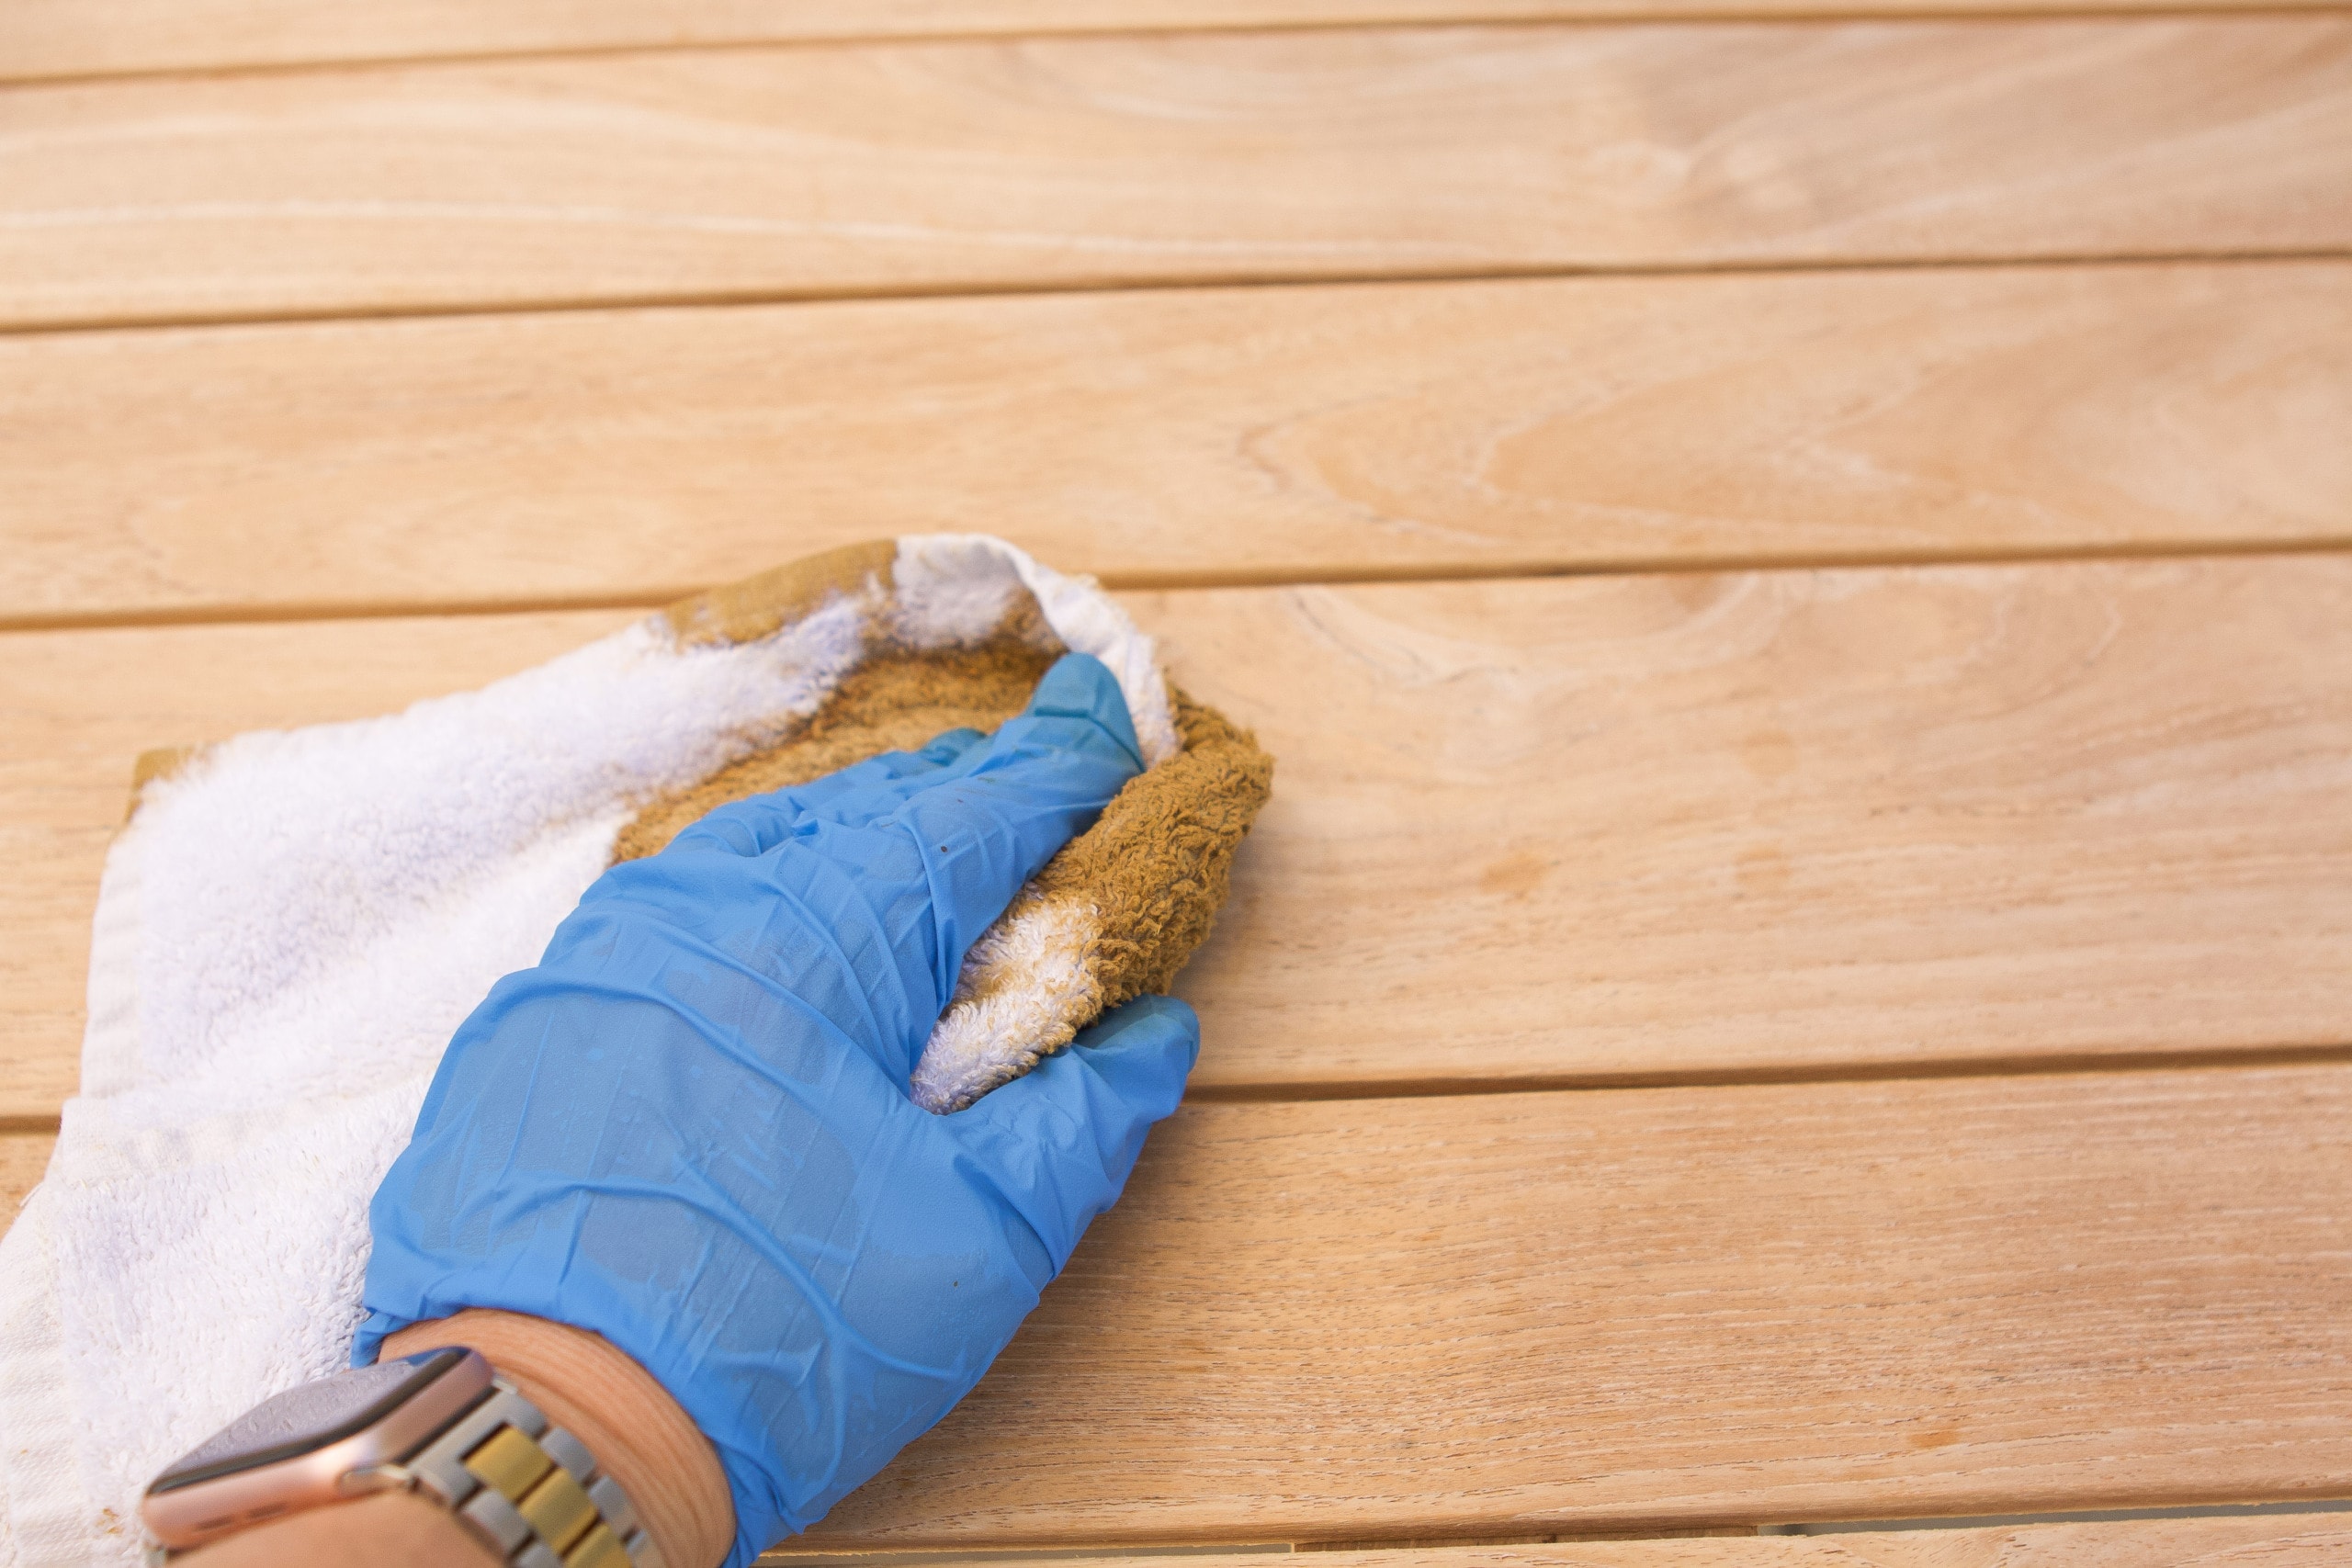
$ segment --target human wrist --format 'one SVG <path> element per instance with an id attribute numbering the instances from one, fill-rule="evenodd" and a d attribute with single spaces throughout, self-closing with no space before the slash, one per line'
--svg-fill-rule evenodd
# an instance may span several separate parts
<path id="1" fill-rule="evenodd" d="M 457 1344 L 475 1348 L 554 1425 L 572 1432 L 594 1454 L 601 1471 L 619 1483 L 671 1568 L 715 1568 L 727 1555 L 735 1535 L 733 1509 L 724 1472 L 711 1446 L 668 1392 L 633 1359 L 597 1335 L 565 1325 L 502 1310 L 467 1309 L 444 1319 L 418 1323 L 386 1337 L 379 1353 L 384 1359 Z"/>
<path id="2" fill-rule="evenodd" d="M 187 1554 L 184 1568 L 413 1568 L 428 1562 L 437 1568 L 498 1568 L 498 1556 L 450 1511 L 414 1493 L 392 1491 L 336 1506 L 304 1510 L 223 1538 Z"/>

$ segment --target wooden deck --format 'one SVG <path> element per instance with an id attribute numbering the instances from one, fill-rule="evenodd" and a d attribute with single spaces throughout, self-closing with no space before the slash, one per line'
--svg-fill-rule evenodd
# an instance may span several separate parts
<path id="1" fill-rule="evenodd" d="M 1118 588 L 1193 690 L 1256 727 L 1282 769 L 1219 935 L 1182 982 L 1208 1032 L 1191 1099 L 980 1391 L 790 1553 L 1330 1549 L 1329 1568 L 2127 1568 L 2352 1562 L 2352 1514 L 2279 1514 L 1785 1536 L 1758 1528 L 2352 1498 L 2352 13 L 2337 6 L 2057 0 L 775 0 L 20 1 L 0 7 L 0 1205 L 34 1182 L 75 1078 L 89 912 L 140 750 L 383 710 L 531 665 L 695 586 L 877 533 L 986 529 Z"/>

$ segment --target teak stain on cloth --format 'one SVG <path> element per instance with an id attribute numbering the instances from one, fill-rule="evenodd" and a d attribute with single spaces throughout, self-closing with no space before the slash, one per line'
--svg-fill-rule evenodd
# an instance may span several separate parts
<path id="1" fill-rule="evenodd" d="M 1131 780 L 1094 828 L 1072 841 L 1015 901 L 1086 901 L 1094 907 L 1101 923 L 1091 976 L 1105 1010 L 1148 992 L 1164 991 L 1210 933 L 1216 912 L 1228 897 L 1236 852 L 1272 791 L 1273 760 L 1246 730 L 1170 686 L 1175 722 L 1184 747 L 1179 756 Z"/>
<path id="2" fill-rule="evenodd" d="M 802 784 L 885 751 L 914 750 L 947 730 L 966 728 L 989 732 L 1021 710 L 1055 655 L 1020 639 L 997 637 L 974 649 L 877 652 L 844 677 L 822 708 L 800 729 L 786 739 L 731 762 L 692 787 L 650 803 L 620 831 L 612 858 L 623 862 L 659 852 L 679 831 L 717 807 L 751 795 Z"/>
<path id="3" fill-rule="evenodd" d="M 665 607 L 662 613 L 682 643 L 690 647 L 737 644 L 763 637 L 820 606 L 833 593 L 856 594 L 873 581 L 888 581 L 898 549 L 893 539 L 882 538 L 857 542 L 808 556 L 753 576 L 715 586 Z"/>
<path id="4" fill-rule="evenodd" d="M 986 959 L 990 939 L 1029 911 L 1065 906 L 1082 932 L 1083 955 L 1063 976 L 1064 989 L 1034 1044 L 1040 1055 L 1060 1048 L 1101 1012 L 1147 992 L 1164 991 L 1207 936 L 1229 892 L 1234 856 L 1271 789 L 1272 760 L 1222 716 L 1171 691 L 1182 753 L 1133 778 L 1092 825 L 1047 863 L 974 950 Z M 658 852 L 678 831 L 715 808 L 747 795 L 805 783 L 886 750 L 914 750 L 948 728 L 992 730 L 1021 709 L 1056 654 L 1024 637 L 1001 635 L 968 649 L 878 651 L 848 675 L 806 728 L 718 771 L 691 788 L 649 804 L 616 840 L 616 862 Z M 1012 983 L 1034 984 L 1034 964 L 968 967 L 953 1000 L 956 1007 L 986 1007 Z"/>
<path id="5" fill-rule="evenodd" d="M 727 803 L 813 780 L 884 751 L 916 750 L 949 729 L 992 730 L 1023 707 L 1068 637 L 1109 662 L 1125 694 L 1142 758 L 1155 759 L 1026 884 L 964 953 L 955 987 L 916 1064 L 910 1089 L 918 1104 L 941 1113 L 959 1109 L 1064 1046 L 1104 1011 L 1147 991 L 1163 991 L 1207 936 L 1230 890 L 1232 859 L 1271 790 L 1272 761 L 1249 735 L 1170 688 L 1148 639 L 1092 586 L 1065 579 L 985 537 L 937 535 L 848 546 L 703 592 L 671 606 L 651 625 L 660 659 L 691 660 L 737 649 L 810 671 L 806 704 L 758 721 L 768 741 L 733 733 L 708 774 L 660 790 L 617 829 L 609 857 L 616 863 L 661 852 L 682 829 Z M 198 748 L 146 751 L 133 775 L 132 811 L 150 784 L 181 768 Z M 807 626 L 820 640 L 821 663 L 786 638 Z"/>
<path id="6" fill-rule="evenodd" d="M 175 745 L 143 750 L 134 759 L 125 811 L 125 821 L 136 811 L 143 791 L 150 783 L 174 776 L 203 750 L 198 745 Z"/>
<path id="7" fill-rule="evenodd" d="M 933 1110 L 956 1110 L 1065 1044 L 1108 1009 L 1168 986 L 1207 937 L 1230 891 L 1233 858 L 1271 791 L 1272 762 L 1250 735 L 1170 688 L 1181 751 L 1131 779 L 1091 826 L 1057 852 L 973 945 L 913 1085 L 918 1100 Z M 971 647 L 911 648 L 892 632 L 895 544 L 884 541 L 839 548 L 690 598 L 664 612 L 684 646 L 728 645 L 765 637 L 838 597 L 882 593 L 865 635 L 866 651 L 809 718 L 783 739 L 735 761 L 688 788 L 648 804 L 616 838 L 616 861 L 656 853 L 690 822 L 735 799 L 804 783 L 884 751 L 913 750 L 952 728 L 991 731 L 1023 707 L 1036 682 L 1064 649 L 1032 593 L 1016 593 L 992 633 Z M 1022 1041 L 1021 1060 L 997 1064 L 978 1079 L 952 1064 L 982 1038 Z"/>

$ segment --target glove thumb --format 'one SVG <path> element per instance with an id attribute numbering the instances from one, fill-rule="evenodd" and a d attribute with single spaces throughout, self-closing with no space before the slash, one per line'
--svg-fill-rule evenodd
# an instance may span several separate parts
<path id="1" fill-rule="evenodd" d="M 1191 1006 L 1171 998 L 1145 995 L 1114 1010 L 1078 1035 L 1074 1044 L 944 1120 L 971 1159 L 1032 1227 L 1050 1255 L 1051 1275 L 1058 1274 L 1090 1221 L 1117 1200 L 1152 1124 L 1175 1110 L 1199 1048 L 1199 1022 Z"/>

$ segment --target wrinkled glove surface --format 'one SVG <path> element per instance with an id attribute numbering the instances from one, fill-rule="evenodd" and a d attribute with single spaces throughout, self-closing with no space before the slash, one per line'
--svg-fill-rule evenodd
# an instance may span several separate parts
<path id="1" fill-rule="evenodd" d="M 930 1115 L 907 1097 L 910 1068 L 952 991 L 964 953 L 1026 880 L 1144 765 L 1123 697 L 1101 663 L 1071 654 L 1047 672 L 1026 711 L 987 739 L 968 730 L 711 813 L 657 855 L 612 867 L 560 927 L 538 967 L 504 977 L 453 1037 L 413 1134 L 376 1196 L 356 1365 L 371 1361 L 384 1335 L 474 1305 L 530 1314 L 596 1331 L 649 1368 L 714 1443 L 729 1479 L 739 1525 L 730 1566 L 812 1522 L 947 1412 L 976 1382 L 1130 1173 L 1149 1125 L 1173 1110 L 1197 1050 L 1197 1022 L 1182 1002 L 1144 997 L 1080 1035 L 1078 1044 L 953 1116 Z"/>

